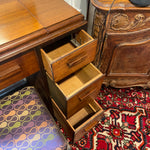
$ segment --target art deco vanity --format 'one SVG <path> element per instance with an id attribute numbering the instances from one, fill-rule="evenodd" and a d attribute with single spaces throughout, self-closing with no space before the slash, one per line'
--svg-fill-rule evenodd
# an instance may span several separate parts
<path id="1" fill-rule="evenodd" d="M 93 36 L 98 39 L 98 47 L 95 61 L 95 65 L 106 75 L 104 82 L 106 85 L 110 85 L 114 87 L 124 87 L 135 86 L 150 87 L 150 6 L 144 7 L 137 7 L 132 4 L 129 0 L 91 0 L 92 3 L 96 8 L 94 16 L 93 29 Z"/>
<path id="2" fill-rule="evenodd" d="M 0 1 L 0 33 L 1 31 L 0 40 L 0 90 L 1 90 L 12 84 L 25 78 L 34 84 L 38 91 L 43 97 L 47 106 L 51 106 L 50 104 L 52 101 L 54 115 L 60 122 L 73 141 L 77 141 L 99 121 L 102 115 L 103 110 L 95 100 L 94 100 L 100 90 L 104 75 L 91 63 L 95 57 L 97 43 L 97 39 L 94 39 L 85 31 L 87 22 L 84 20 L 84 16 L 62 0 L 18 0 Z"/>

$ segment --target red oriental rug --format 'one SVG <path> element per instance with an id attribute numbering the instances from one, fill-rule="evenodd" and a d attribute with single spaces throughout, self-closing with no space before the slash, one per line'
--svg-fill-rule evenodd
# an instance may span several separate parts
<path id="1" fill-rule="evenodd" d="M 132 88 L 118 89 L 113 88 L 109 87 L 102 87 L 102 88 L 99 95 L 96 100 L 102 106 L 105 111 L 103 116 L 99 123 L 77 142 L 72 145 L 71 144 L 72 150 L 150 150 L 150 90 L 143 89 L 139 87 Z"/>

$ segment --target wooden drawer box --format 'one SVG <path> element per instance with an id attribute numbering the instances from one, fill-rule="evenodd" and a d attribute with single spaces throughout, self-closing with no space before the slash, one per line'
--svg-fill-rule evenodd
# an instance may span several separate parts
<path id="1" fill-rule="evenodd" d="M 67 135 L 75 142 L 78 140 L 93 127 L 99 122 L 103 113 L 103 110 L 96 101 L 90 98 L 92 97 L 86 97 L 84 101 L 79 105 L 79 111 L 74 114 L 74 115 L 67 119 L 61 110 L 57 105 L 53 99 L 52 98 L 52 102 L 54 113 L 55 116 L 60 123 L 64 129 Z"/>
<path id="2" fill-rule="evenodd" d="M 82 102 L 85 97 L 90 96 L 95 99 L 98 94 L 103 80 L 103 74 L 91 63 L 90 63 L 76 72 L 70 76 L 59 82 L 55 82 L 49 78 L 49 73 L 48 75 L 47 73 L 50 92 L 51 97 L 53 98 L 59 107 L 63 112 L 66 117 L 68 118 L 78 111 L 78 107 Z"/>
<path id="3" fill-rule="evenodd" d="M 56 82 L 60 81 L 62 79 L 67 76 L 86 65 L 87 64 L 93 61 L 95 56 L 96 50 L 97 40 L 95 40 L 83 30 L 80 31 L 80 32 L 76 34 L 69 37 L 67 37 L 59 41 L 57 41 L 57 43 L 52 44 L 49 46 L 44 47 L 46 48 L 41 49 L 41 53 L 45 70 L 46 70 L 52 79 Z"/>

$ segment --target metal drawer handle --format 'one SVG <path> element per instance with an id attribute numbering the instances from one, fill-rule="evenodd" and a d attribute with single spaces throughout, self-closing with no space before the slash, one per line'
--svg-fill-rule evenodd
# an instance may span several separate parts
<path id="1" fill-rule="evenodd" d="M 80 54 L 74 57 L 67 62 L 67 65 L 68 67 L 72 67 L 78 64 L 79 64 L 85 60 L 87 56 L 85 52 L 84 53 L 80 53 Z"/>

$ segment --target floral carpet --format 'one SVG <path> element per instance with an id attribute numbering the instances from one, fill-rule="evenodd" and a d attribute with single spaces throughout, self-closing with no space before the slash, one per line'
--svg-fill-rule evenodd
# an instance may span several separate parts
<path id="1" fill-rule="evenodd" d="M 150 90 L 143 89 L 139 87 L 132 88 L 118 89 L 113 88 L 109 87 L 102 87 L 99 95 L 96 100 L 103 108 L 105 110 L 102 118 L 97 125 L 93 128 L 83 137 L 77 142 L 73 144 L 70 143 L 72 150 L 150 150 Z"/>

